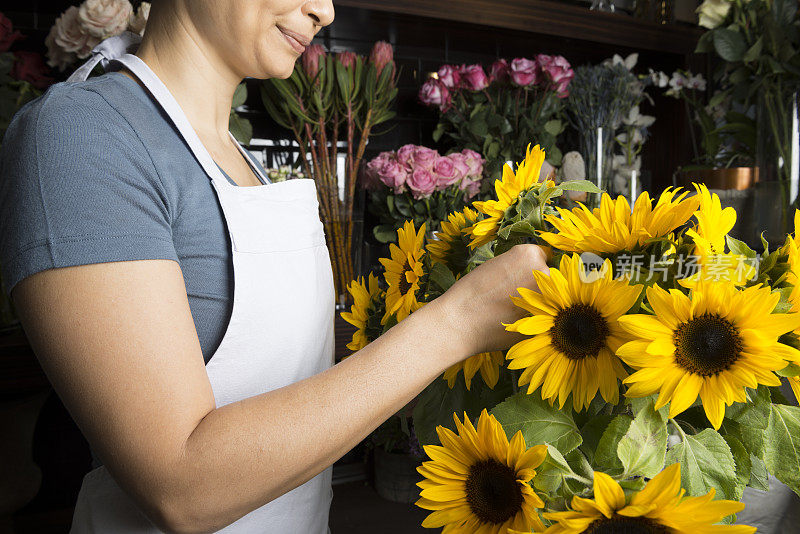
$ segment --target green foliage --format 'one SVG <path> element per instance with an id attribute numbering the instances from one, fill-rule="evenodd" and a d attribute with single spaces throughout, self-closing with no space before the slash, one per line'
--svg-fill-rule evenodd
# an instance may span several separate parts
<path id="1" fill-rule="evenodd" d="M 638 410 L 635 417 L 625 433 L 620 439 L 617 448 L 617 455 L 627 476 L 636 475 L 652 478 L 663 469 L 667 443 L 666 419 L 658 412 L 654 411 L 652 399 L 642 409 Z"/>
<path id="2" fill-rule="evenodd" d="M 712 429 L 705 429 L 694 435 L 683 435 L 683 441 L 673 447 L 667 452 L 666 459 L 667 466 L 678 461 L 681 465 L 681 475 L 682 487 L 686 489 L 689 495 L 704 495 L 712 488 L 716 489 L 718 498 L 731 499 L 737 500 L 741 494 L 733 454 L 722 436 Z"/>
<path id="3" fill-rule="evenodd" d="M 552 445 L 563 454 L 569 453 L 581 444 L 582 438 L 575 423 L 568 410 L 561 410 L 545 401 L 537 394 L 527 394 L 521 391 L 493 408 L 492 413 L 501 423 L 509 438 L 521 430 L 528 446 L 545 443 Z"/>
<path id="4" fill-rule="evenodd" d="M 800 496 L 800 407 L 775 404 L 770 406 L 768 423 L 765 432 L 764 464 L 769 471 L 774 474 L 776 478 L 788 486 Z"/>

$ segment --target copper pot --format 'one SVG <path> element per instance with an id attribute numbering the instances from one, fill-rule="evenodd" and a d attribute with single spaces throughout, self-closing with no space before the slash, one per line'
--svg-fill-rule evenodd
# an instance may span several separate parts
<path id="1" fill-rule="evenodd" d="M 735 167 L 733 168 L 706 168 L 690 170 L 681 170 L 677 172 L 678 182 L 685 187 L 691 188 L 692 182 L 703 183 L 710 189 L 744 190 L 750 188 L 754 183 L 758 181 L 758 167 Z"/>

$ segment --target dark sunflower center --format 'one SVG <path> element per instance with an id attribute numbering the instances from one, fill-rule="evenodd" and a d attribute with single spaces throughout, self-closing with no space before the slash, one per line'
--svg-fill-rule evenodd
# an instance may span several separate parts
<path id="1" fill-rule="evenodd" d="M 729 368 L 740 356 L 743 346 L 742 337 L 735 325 L 716 314 L 706 313 L 678 326 L 674 333 L 674 339 L 676 363 L 689 372 L 703 376 L 712 376 Z"/>
<path id="2" fill-rule="evenodd" d="M 411 290 L 412 284 L 407 281 L 406 273 L 412 270 L 407 259 L 401 271 L 399 282 L 399 289 L 401 295 L 405 295 Z"/>
<path id="3" fill-rule="evenodd" d="M 605 319 L 595 307 L 585 304 L 574 304 L 559 311 L 550 330 L 550 334 L 555 348 L 572 360 L 579 360 L 589 356 L 595 357 L 604 345 L 610 330 Z"/>
<path id="4" fill-rule="evenodd" d="M 595 521 L 585 530 L 585 534 L 670 534 L 671 530 L 667 527 L 652 520 L 644 517 L 629 517 L 614 515 L 610 519 L 604 517 Z"/>
<path id="5" fill-rule="evenodd" d="M 522 509 L 523 497 L 520 486 L 516 479 L 516 474 L 513 469 L 493 459 L 475 462 L 470 468 L 465 487 L 466 499 L 471 510 L 476 517 L 485 523 L 500 524 L 515 516 Z"/>

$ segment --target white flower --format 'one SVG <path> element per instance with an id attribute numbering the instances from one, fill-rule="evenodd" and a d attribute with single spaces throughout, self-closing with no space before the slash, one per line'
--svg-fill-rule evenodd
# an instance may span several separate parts
<path id="1" fill-rule="evenodd" d="M 99 43 L 99 39 L 84 32 L 79 21 L 79 11 L 77 7 L 71 6 L 56 20 L 45 40 L 45 44 L 47 48 L 48 65 L 63 71 L 78 59 L 87 57 L 95 46 Z"/>
<path id="2" fill-rule="evenodd" d="M 706 82 L 702 75 L 698 73 L 689 77 L 686 84 L 688 88 L 701 91 L 705 91 L 706 87 Z"/>
<path id="3" fill-rule="evenodd" d="M 128 28 L 129 31 L 143 35 L 149 17 L 151 6 L 150 2 L 142 2 L 135 14 L 131 13 Z"/>
<path id="4" fill-rule="evenodd" d="M 623 65 L 630 72 L 636 65 L 638 61 L 638 53 L 633 53 L 624 58 L 622 58 L 619 54 L 615 54 L 612 58 L 608 59 L 603 62 L 606 65 L 614 66 L 619 65 Z"/>
<path id="5" fill-rule="evenodd" d="M 132 12 L 132 6 L 128 0 L 85 0 L 78 9 L 78 16 L 82 29 L 87 33 L 101 40 L 122 33 L 127 28 Z"/>
<path id="6" fill-rule="evenodd" d="M 732 5 L 730 0 L 705 0 L 696 11 L 699 16 L 699 25 L 709 29 L 714 29 L 720 26 L 726 18 Z"/>
<path id="7" fill-rule="evenodd" d="M 669 78 L 664 72 L 660 71 L 654 71 L 651 67 L 649 70 L 649 77 L 654 85 L 660 88 L 663 88 L 667 86 L 669 82 Z"/>
<path id="8" fill-rule="evenodd" d="M 672 76 L 669 82 L 670 89 L 665 92 L 666 95 L 671 96 L 678 97 L 683 89 L 688 84 L 688 80 L 680 71 L 675 71 Z"/>

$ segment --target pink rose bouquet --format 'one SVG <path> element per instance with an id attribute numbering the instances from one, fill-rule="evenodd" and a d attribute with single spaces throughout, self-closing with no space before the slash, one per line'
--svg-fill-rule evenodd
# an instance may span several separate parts
<path id="1" fill-rule="evenodd" d="M 383 243 L 396 239 L 396 230 L 408 219 L 414 219 L 417 224 L 426 222 L 429 232 L 434 232 L 449 213 L 463 209 L 479 193 L 483 180 L 484 160 L 480 154 L 470 149 L 441 156 L 438 151 L 423 146 L 404 145 L 395 152 L 381 152 L 363 167 L 360 182 L 362 187 L 369 191 L 369 210 L 377 216 L 380 223 L 373 230 L 375 237 Z"/>
<path id="2" fill-rule="evenodd" d="M 486 69 L 481 64 L 465 65 L 443 65 L 420 88 L 419 99 L 423 104 L 438 110 L 439 121 L 434 131 L 434 142 L 446 135 L 454 145 L 484 156 L 487 176 L 493 180 L 500 179 L 503 164 L 508 161 L 520 161 L 525 157 L 524 149 L 532 140 L 544 148 L 550 164 L 559 166 L 562 152 L 558 148 L 558 138 L 566 127 L 565 102 L 574 73 L 565 57 L 540 54 L 531 58 L 497 59 Z M 466 182 L 462 188 L 475 194 L 478 186 L 467 187 Z M 462 162 L 457 159 L 456 166 Z"/>

